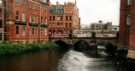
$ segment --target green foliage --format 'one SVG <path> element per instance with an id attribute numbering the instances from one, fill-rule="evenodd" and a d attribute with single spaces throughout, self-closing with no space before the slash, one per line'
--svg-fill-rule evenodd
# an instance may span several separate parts
<path id="1" fill-rule="evenodd" d="M 37 44 L 21 44 L 7 43 L 0 43 L 0 56 L 11 55 L 24 53 L 34 51 L 40 50 L 48 48 L 54 48 L 58 47 L 55 43 L 49 42 L 45 44 L 38 43 L 40 44 L 36 43 Z"/>

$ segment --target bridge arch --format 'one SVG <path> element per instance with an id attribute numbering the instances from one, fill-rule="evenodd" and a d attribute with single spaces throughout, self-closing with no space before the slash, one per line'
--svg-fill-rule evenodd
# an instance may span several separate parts
<path id="1" fill-rule="evenodd" d="M 69 46 L 69 44 L 62 40 L 55 40 L 54 42 L 59 46 L 63 48 Z"/>
<path id="2" fill-rule="evenodd" d="M 79 40 L 73 44 L 74 49 L 79 51 L 83 51 L 87 50 L 90 46 L 88 42 L 84 40 Z"/>

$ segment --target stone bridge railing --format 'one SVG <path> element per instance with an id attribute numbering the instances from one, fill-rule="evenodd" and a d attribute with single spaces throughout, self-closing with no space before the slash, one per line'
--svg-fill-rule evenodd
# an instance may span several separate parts
<path id="1" fill-rule="evenodd" d="M 52 38 L 49 40 L 54 41 L 61 40 L 69 44 L 73 44 L 79 40 L 83 40 L 88 42 L 88 43 L 93 40 L 94 40 L 98 41 L 96 42 L 100 44 L 108 42 L 113 43 L 117 43 L 118 42 L 118 38 L 116 37 L 98 37 L 94 38 L 88 37 L 71 37 L 73 38 L 65 37 L 56 37 L 58 38 L 54 37 L 56 38 Z"/>

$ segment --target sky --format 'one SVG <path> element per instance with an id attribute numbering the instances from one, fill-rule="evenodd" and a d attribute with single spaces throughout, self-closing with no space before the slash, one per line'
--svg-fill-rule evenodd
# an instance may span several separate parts
<path id="1" fill-rule="evenodd" d="M 90 23 L 99 22 L 97 21 L 102 20 L 104 22 L 112 22 L 114 26 L 115 25 L 119 25 L 119 14 L 120 4 L 120 0 L 76 0 L 77 2 L 77 7 L 79 8 L 79 12 L 81 19 L 81 25 L 84 26 L 92 24 Z M 60 3 L 69 2 L 67 1 L 74 2 L 74 0 L 73 0 L 51 0 L 52 3 L 56 3 L 54 2 L 59 1 Z"/>

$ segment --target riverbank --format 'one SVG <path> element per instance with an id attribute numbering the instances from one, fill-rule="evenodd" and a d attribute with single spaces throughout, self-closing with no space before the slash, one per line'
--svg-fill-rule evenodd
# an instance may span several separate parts
<path id="1" fill-rule="evenodd" d="M 47 42 L 49 43 L 43 43 L 45 44 L 41 43 L 29 44 L 22 44 L 8 43 L 0 43 L 0 56 L 7 56 L 21 54 L 25 53 L 30 52 L 41 50 L 51 48 L 57 48 L 58 46 L 58 45 L 52 42 Z"/>
<path id="2" fill-rule="evenodd" d="M 45 44 L 23 44 L 7 43 L 0 43 L 0 71 L 56 71 L 57 69 L 58 63 L 59 61 L 68 50 L 66 49 L 70 46 L 68 44 L 66 45 L 63 43 L 59 42 L 55 43 L 53 42 L 49 42 Z M 64 47 L 65 46 L 67 47 Z"/>

